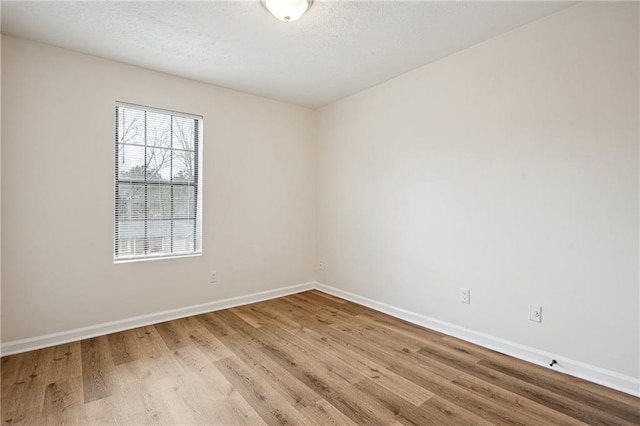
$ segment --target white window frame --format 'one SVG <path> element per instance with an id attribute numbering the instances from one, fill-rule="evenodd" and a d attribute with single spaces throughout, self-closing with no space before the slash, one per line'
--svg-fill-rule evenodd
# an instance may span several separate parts
<path id="1" fill-rule="evenodd" d="M 120 263 L 161 259 L 198 256 L 202 255 L 202 162 L 203 120 L 202 116 L 117 101 L 115 105 L 115 145 L 114 180 L 114 234 L 113 255 L 114 263 Z M 172 178 L 169 182 L 161 181 L 148 181 L 146 172 L 143 179 L 121 178 L 119 168 L 119 150 L 124 144 L 120 142 L 118 116 L 122 108 L 127 109 L 133 109 L 145 112 L 145 147 L 147 147 L 146 122 L 147 112 L 170 115 L 173 124 L 173 117 L 180 117 L 194 120 L 194 149 L 193 182 L 175 182 Z M 174 252 L 175 235 L 173 222 L 181 218 L 171 218 L 171 237 L 155 237 L 147 235 L 149 209 L 146 205 L 146 198 L 147 188 L 152 185 L 166 186 L 171 188 L 171 199 L 173 204 L 173 187 L 180 186 L 189 186 L 194 188 L 195 200 L 195 217 L 181 220 L 194 220 L 193 244 L 189 244 L 190 249 Z M 119 219 L 119 189 L 121 184 L 145 186 L 145 219 L 136 219 L 144 222 L 144 230 L 145 234 L 143 238 L 135 238 L 125 243 L 129 245 L 143 244 L 142 254 L 121 254 L 121 240 L 119 227 L 121 223 Z M 153 239 L 154 244 L 159 242 L 162 250 L 168 246 L 169 250 L 158 253 L 151 250 L 150 243 Z M 172 148 L 165 148 L 173 153 L 176 149 Z M 171 136 L 173 139 L 173 127 L 171 127 Z"/>

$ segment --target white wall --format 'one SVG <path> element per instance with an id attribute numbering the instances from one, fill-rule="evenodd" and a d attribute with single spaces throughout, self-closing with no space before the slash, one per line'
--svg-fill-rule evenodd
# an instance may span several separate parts
<path id="1" fill-rule="evenodd" d="M 638 3 L 582 3 L 326 107 L 318 112 L 318 255 L 325 263 L 325 271 L 317 274 L 320 282 L 421 314 L 631 376 L 639 376 L 638 185 L 638 79 Z M 527 320 L 529 302 L 543 305 L 543 322 L 539 324 Z M 471 288 L 471 305 L 463 305 L 458 302 L 460 286 Z"/>
<path id="2" fill-rule="evenodd" d="M 315 263 L 313 111 L 306 109 L 15 38 L 2 37 L 2 248 L 2 341 L 11 341 L 285 286 L 310 281 Z M 114 104 L 116 100 L 204 115 L 203 177 L 204 255 L 200 257 L 152 261 L 113 265 L 112 257 L 113 221 Z M 210 269 L 217 269 L 219 285 L 208 284 Z"/>

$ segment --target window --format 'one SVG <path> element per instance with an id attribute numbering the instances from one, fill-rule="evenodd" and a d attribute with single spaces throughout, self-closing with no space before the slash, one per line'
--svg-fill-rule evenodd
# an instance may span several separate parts
<path id="1" fill-rule="evenodd" d="M 199 167 L 201 147 L 202 117 L 122 103 L 116 103 L 115 115 L 115 210 L 114 261 L 201 254 L 201 186 L 199 182 Z"/>

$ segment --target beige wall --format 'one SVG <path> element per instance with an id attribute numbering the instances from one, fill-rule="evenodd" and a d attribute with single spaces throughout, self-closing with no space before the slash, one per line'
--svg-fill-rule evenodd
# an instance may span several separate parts
<path id="1" fill-rule="evenodd" d="M 3 257 L 2 284 L 2 341 L 25 338 L 306 282 L 312 278 L 315 263 L 313 111 L 306 109 L 56 48 L 5 36 L 2 40 L 2 183 Z M 114 265 L 112 259 L 113 220 L 114 104 L 117 100 L 203 115 L 204 121 L 203 171 L 204 255 L 200 257 L 151 261 Z M 219 285 L 208 284 L 211 269 L 217 269 Z"/>
<path id="2" fill-rule="evenodd" d="M 584 3 L 466 50 L 319 110 L 318 115 L 318 255 L 325 263 L 325 271 L 316 275 L 319 282 L 491 335 L 636 377 L 639 373 L 638 189 L 638 3 Z M 543 322 L 539 324 L 527 320 L 529 302 L 543 305 Z M 471 305 L 459 303 L 459 287 L 471 288 Z"/>

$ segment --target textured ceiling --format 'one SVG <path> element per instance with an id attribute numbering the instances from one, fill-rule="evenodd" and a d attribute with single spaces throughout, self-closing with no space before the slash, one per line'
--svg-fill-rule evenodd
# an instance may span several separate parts
<path id="1" fill-rule="evenodd" d="M 2 33 L 29 39 L 270 98 L 316 108 L 372 86 L 569 6 L 569 2 L 450 2 L 328 1 L 316 0 L 306 15 L 294 23 L 283 23 L 274 18 L 256 1 L 163 2 L 21 2 L 2 1 Z"/>

